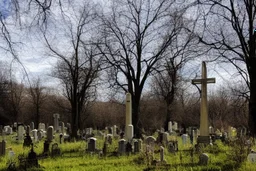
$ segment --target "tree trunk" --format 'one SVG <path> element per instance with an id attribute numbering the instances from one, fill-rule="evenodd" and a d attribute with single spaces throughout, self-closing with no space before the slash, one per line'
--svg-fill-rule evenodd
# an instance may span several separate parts
<path id="1" fill-rule="evenodd" d="M 250 91 L 249 108 L 249 113 L 248 122 L 250 133 L 252 136 L 256 136 L 256 76 L 255 71 L 256 73 L 256 58 L 251 58 L 251 60 L 249 64 L 250 66 L 250 84 Z"/>
<path id="2" fill-rule="evenodd" d="M 72 112 L 71 119 L 72 117 L 71 130 L 72 128 L 71 133 L 71 137 L 74 138 L 78 138 L 77 132 L 78 130 L 78 126 L 77 119 L 78 121 L 77 116 L 77 106 L 74 104 L 77 104 L 73 102 L 72 108 Z"/>
<path id="3" fill-rule="evenodd" d="M 166 104 L 166 109 L 167 107 L 166 112 L 166 117 L 164 125 L 164 129 L 167 131 L 169 131 L 168 128 L 168 124 L 171 119 L 171 112 L 170 108 L 168 104 Z"/>
<path id="4" fill-rule="evenodd" d="M 134 137 L 137 138 L 141 138 L 142 136 L 142 126 L 139 116 L 140 111 L 139 113 L 140 100 L 140 96 L 138 95 L 132 95 L 132 122 L 134 129 Z"/>

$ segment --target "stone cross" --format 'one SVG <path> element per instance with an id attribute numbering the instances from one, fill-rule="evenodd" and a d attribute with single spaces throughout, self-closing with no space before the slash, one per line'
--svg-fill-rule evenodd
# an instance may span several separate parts
<path id="1" fill-rule="evenodd" d="M 194 79 L 192 80 L 192 84 L 201 84 L 201 99 L 200 116 L 200 136 L 209 136 L 209 128 L 208 113 L 207 96 L 207 83 L 215 83 L 215 78 L 207 78 L 207 74 L 206 65 L 204 61 L 202 63 L 202 78 L 200 79 Z"/>

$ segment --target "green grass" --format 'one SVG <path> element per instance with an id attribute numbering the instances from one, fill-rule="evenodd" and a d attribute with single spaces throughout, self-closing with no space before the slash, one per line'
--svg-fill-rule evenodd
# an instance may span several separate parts
<path id="1" fill-rule="evenodd" d="M 108 153 L 106 157 L 99 156 L 98 153 L 86 153 L 85 150 L 87 145 L 85 141 L 79 141 L 59 144 L 59 148 L 61 149 L 61 156 L 52 158 L 50 157 L 39 159 L 40 168 L 31 168 L 26 170 L 31 171 L 36 170 L 59 171 L 99 171 L 127 171 L 158 170 L 181 171 L 252 171 L 256 170 L 256 164 L 247 162 L 245 158 L 246 154 L 240 154 L 239 145 L 229 146 L 225 145 L 217 140 L 215 145 L 206 147 L 201 150 L 209 155 L 210 159 L 208 166 L 202 166 L 198 165 L 200 151 L 191 153 L 192 145 L 182 145 L 181 139 L 177 138 L 179 145 L 179 151 L 176 153 L 169 153 L 165 148 L 165 156 L 166 164 L 156 164 L 152 165 L 153 160 L 160 160 L 159 146 L 155 147 L 155 154 L 146 154 L 145 151 L 135 155 L 125 156 L 115 156 L 115 152 L 118 146 L 118 139 L 113 139 L 112 145 L 108 145 Z M 22 142 L 17 143 L 9 136 L 3 138 L 7 140 L 7 146 L 6 155 L 0 157 L 0 171 L 7 169 L 10 159 L 8 154 L 10 148 L 16 153 L 12 160 L 15 164 L 16 168 L 20 171 L 18 156 L 20 155 L 27 156 L 31 148 L 23 148 Z M 42 154 L 43 150 L 43 139 L 40 143 L 36 143 L 34 149 L 37 154 Z M 102 150 L 103 144 L 103 140 L 99 137 L 97 137 L 97 148 Z M 56 140 L 52 143 L 59 142 L 58 136 L 56 136 Z M 175 139 L 175 137 L 168 137 L 171 139 Z"/>

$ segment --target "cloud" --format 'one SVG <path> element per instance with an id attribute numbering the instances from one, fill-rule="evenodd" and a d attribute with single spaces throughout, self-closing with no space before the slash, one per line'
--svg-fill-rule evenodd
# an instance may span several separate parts
<path id="1" fill-rule="evenodd" d="M 11 0 L 0 0 L 0 14 L 3 19 L 6 19 L 11 13 Z"/>

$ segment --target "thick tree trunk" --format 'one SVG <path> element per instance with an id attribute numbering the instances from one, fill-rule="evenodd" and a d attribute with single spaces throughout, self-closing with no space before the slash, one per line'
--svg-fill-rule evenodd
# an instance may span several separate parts
<path id="1" fill-rule="evenodd" d="M 168 124 L 171 119 L 171 111 L 168 104 L 166 104 L 166 117 L 165 121 L 164 126 L 165 131 L 169 131 L 168 128 Z"/>
<path id="2" fill-rule="evenodd" d="M 71 121 L 72 119 L 71 126 L 71 130 L 72 128 L 71 133 L 71 137 L 74 138 L 78 138 L 77 132 L 78 130 L 78 125 L 77 120 L 78 122 L 77 116 L 78 118 L 77 113 L 77 105 L 74 105 L 77 103 L 73 103 L 72 108 Z"/>
<path id="3" fill-rule="evenodd" d="M 250 71 L 250 93 L 249 108 L 249 112 L 248 123 L 250 132 L 252 136 L 256 136 L 256 72 L 256 59 L 255 57 L 252 61 L 251 59 L 250 68 L 251 68 Z"/>
<path id="4" fill-rule="evenodd" d="M 132 95 L 132 122 L 134 129 L 134 137 L 137 138 L 142 138 L 142 126 L 139 115 L 140 111 L 139 113 L 140 100 L 140 96 L 137 95 L 137 96 Z"/>

